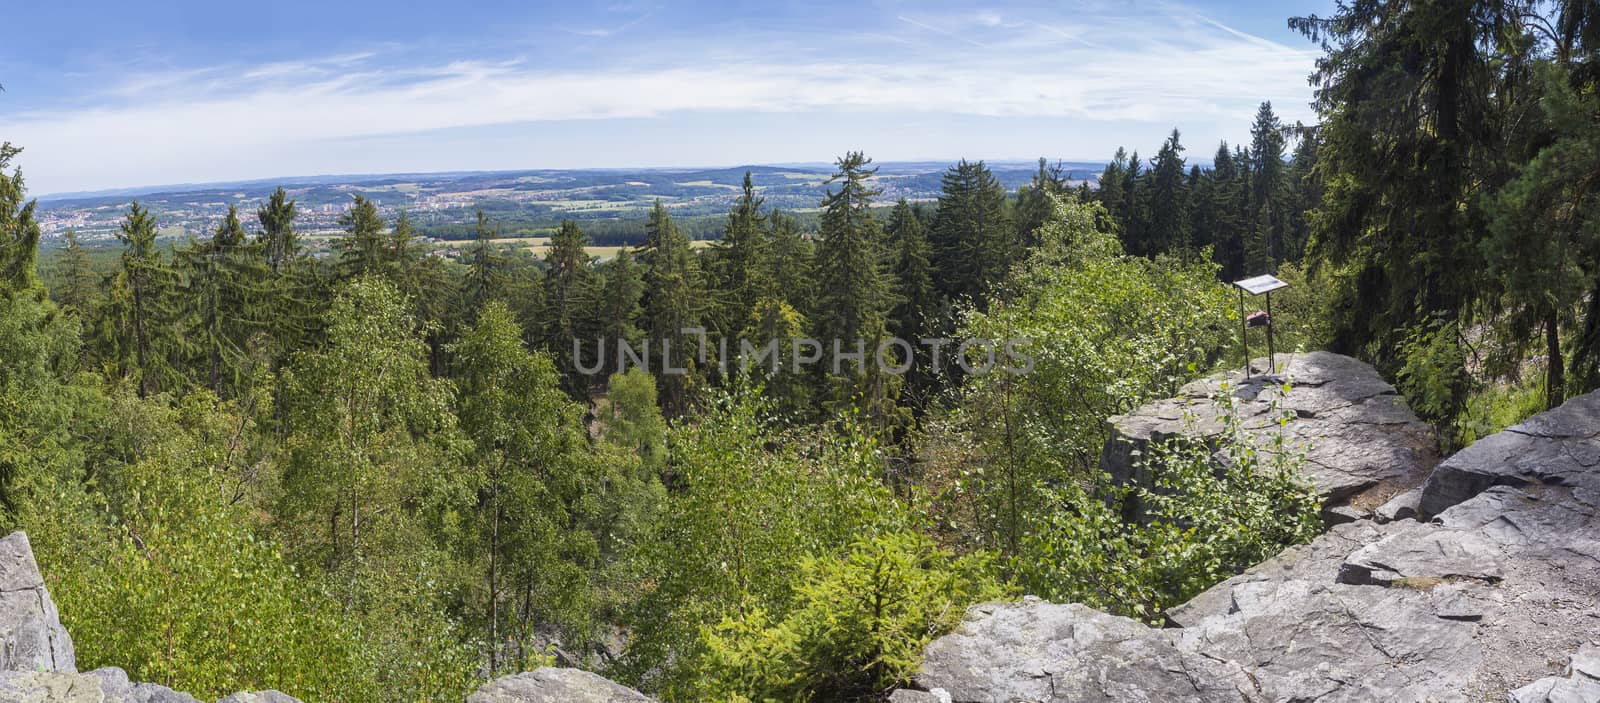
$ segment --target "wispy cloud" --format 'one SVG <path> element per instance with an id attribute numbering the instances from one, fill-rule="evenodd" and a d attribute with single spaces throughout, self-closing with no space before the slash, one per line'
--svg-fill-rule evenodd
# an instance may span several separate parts
<path id="1" fill-rule="evenodd" d="M 348 140 L 542 122 L 666 117 L 710 112 L 763 113 L 845 110 L 893 116 L 951 114 L 991 117 L 1043 117 L 1096 122 L 1157 122 L 1186 125 L 1198 120 L 1243 120 L 1258 101 L 1271 98 L 1292 118 L 1304 117 L 1305 80 L 1315 55 L 1220 25 L 1198 14 L 1176 11 L 1154 21 L 1035 19 L 993 12 L 929 17 L 895 16 L 902 28 L 868 27 L 862 33 L 884 36 L 874 51 L 844 51 L 846 47 L 818 46 L 759 54 L 708 51 L 703 36 L 674 47 L 624 50 L 608 65 L 575 69 L 518 57 L 425 63 L 409 63 L 403 52 L 378 51 L 250 66 L 222 66 L 130 76 L 82 109 L 0 115 L 0 133 L 29 149 L 26 165 L 40 183 L 69 188 L 121 184 L 140 168 L 166 167 L 178 174 L 184 162 L 293 145 L 299 148 Z M 930 50 L 918 32 L 958 39 L 967 47 L 953 54 L 947 41 Z M 567 31 L 596 39 L 627 30 L 635 21 L 609 28 Z M 691 44 L 702 48 L 673 61 L 665 58 Z M 1191 31 L 1196 22 L 1226 31 Z"/>

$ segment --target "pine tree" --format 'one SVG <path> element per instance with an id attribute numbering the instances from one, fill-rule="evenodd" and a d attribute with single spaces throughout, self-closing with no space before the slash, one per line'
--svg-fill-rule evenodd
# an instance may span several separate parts
<path id="1" fill-rule="evenodd" d="M 1120 227 L 1119 234 L 1125 251 L 1131 254 L 1143 254 L 1149 250 L 1149 180 L 1137 151 L 1130 155 L 1126 169 L 1122 172 L 1121 201 L 1118 223 Z"/>

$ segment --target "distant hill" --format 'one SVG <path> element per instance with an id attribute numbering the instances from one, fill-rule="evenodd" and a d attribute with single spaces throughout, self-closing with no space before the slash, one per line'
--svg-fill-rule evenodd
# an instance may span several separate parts
<path id="1" fill-rule="evenodd" d="M 39 218 L 48 240 L 74 228 L 87 242 L 111 237 L 130 201 L 136 198 L 153 212 L 169 236 L 200 235 L 214 226 L 232 204 L 249 216 L 277 187 L 285 187 L 300 206 L 300 229 L 310 235 L 337 229 L 337 220 L 356 193 L 375 201 L 388 217 L 405 208 L 425 235 L 458 239 L 482 209 L 507 236 L 532 236 L 548 231 L 564 219 L 582 220 L 608 231 L 637 220 L 659 199 L 677 216 L 695 218 L 725 214 L 737 195 L 747 170 L 767 206 L 801 213 L 815 208 L 826 193 L 831 164 L 819 163 L 703 168 L 577 169 L 301 176 L 219 183 L 163 185 L 90 192 L 59 193 L 41 197 Z M 938 197 L 941 178 L 951 164 L 940 162 L 880 162 L 877 180 L 885 204 L 901 198 L 924 202 Z M 1036 162 L 990 162 L 991 168 L 1004 187 L 1012 191 L 1031 180 Z M 1103 165 L 1084 161 L 1060 164 L 1069 179 L 1093 182 Z"/>

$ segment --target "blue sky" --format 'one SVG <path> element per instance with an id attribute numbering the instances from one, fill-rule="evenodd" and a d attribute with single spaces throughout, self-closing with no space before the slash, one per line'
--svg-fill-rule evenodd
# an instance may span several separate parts
<path id="1" fill-rule="evenodd" d="M 1288 15 L 1331 12 L 1333 0 L 1266 2 L 1096 0 L 983 4 L 930 2 L 508 2 L 286 1 L 259 3 L 180 0 L 148 4 L 123 0 L 22 0 L 3 12 L 11 26 L 0 52 L 0 137 L 26 148 L 19 160 L 33 193 L 314 174 L 490 169 L 724 165 L 825 161 L 854 148 L 882 160 L 1029 159 L 1104 160 L 1120 144 L 1150 154 L 1173 126 L 1181 129 L 1192 156 L 1208 158 L 1220 140 L 1241 141 L 1258 102 L 1271 99 L 1285 120 L 1309 120 L 1314 46 L 1284 28 Z"/>

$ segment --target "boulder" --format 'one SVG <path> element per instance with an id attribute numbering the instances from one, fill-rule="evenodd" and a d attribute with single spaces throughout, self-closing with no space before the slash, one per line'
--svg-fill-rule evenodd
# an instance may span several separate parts
<path id="1" fill-rule="evenodd" d="M 27 536 L 20 531 L 0 539 L 0 671 L 51 671 L 74 672 L 76 668 L 73 646 L 36 565 Z"/>
<path id="2" fill-rule="evenodd" d="M 888 703 L 953 703 L 950 695 L 942 689 L 936 689 L 930 692 L 919 691 L 907 689 L 899 689 L 891 693 L 888 699 Z"/>
<path id="3" fill-rule="evenodd" d="M 553 667 L 542 667 L 533 671 L 502 677 L 484 685 L 467 698 L 467 703 L 654 703 L 652 699 L 632 689 L 589 672 L 577 669 Z"/>
<path id="4" fill-rule="evenodd" d="M 1600 490 L 1600 472 L 1595 471 L 1600 462 L 1600 392 L 1571 399 L 1561 407 L 1535 416 L 1519 424 L 1478 441 L 1442 462 L 1425 482 L 1419 504 L 1419 512 L 1425 520 L 1496 486 L 1518 487 L 1541 484 L 1583 488 L 1591 492 Z"/>
<path id="5" fill-rule="evenodd" d="M 201 703 L 193 697 L 155 684 L 133 683 L 122 669 L 108 667 L 86 673 L 41 671 L 25 672 L 16 671 L 0 672 L 0 703 Z"/>
<path id="6" fill-rule="evenodd" d="M 1385 523 L 1399 520 L 1412 519 L 1416 517 L 1421 495 L 1421 488 L 1414 488 L 1399 493 L 1380 506 L 1374 511 L 1373 519 L 1380 523 Z"/>
<path id="7" fill-rule="evenodd" d="M 1145 404 L 1129 414 L 1109 418 L 1111 434 L 1101 457 L 1101 468 L 1116 480 L 1149 486 L 1152 480 L 1142 472 L 1134 457 L 1150 443 L 1182 435 L 1210 440 L 1225 430 L 1225 398 L 1232 396 L 1242 434 L 1266 451 L 1275 451 L 1280 437 L 1286 451 L 1305 452 L 1303 471 L 1329 507 L 1328 522 L 1334 524 L 1365 516 L 1396 493 L 1420 485 L 1438 461 L 1436 436 L 1430 426 L 1416 418 L 1396 391 L 1369 365 L 1349 357 L 1325 352 L 1278 356 L 1286 360 L 1275 374 L 1254 373 L 1247 380 L 1243 369 L 1202 379 L 1182 386 L 1177 397 Z M 1254 364 L 1265 369 L 1265 359 Z M 1330 510 L 1347 505 L 1351 510 Z"/>

